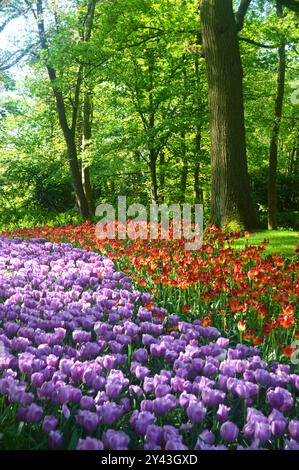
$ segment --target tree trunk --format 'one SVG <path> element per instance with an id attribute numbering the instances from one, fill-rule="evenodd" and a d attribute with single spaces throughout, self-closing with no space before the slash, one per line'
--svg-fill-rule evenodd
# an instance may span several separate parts
<path id="1" fill-rule="evenodd" d="M 150 149 L 149 154 L 149 162 L 151 181 L 152 201 L 157 204 L 158 204 L 158 191 L 157 174 L 157 170 L 156 166 L 157 160 L 157 156 L 156 152 L 152 149 Z"/>
<path id="2" fill-rule="evenodd" d="M 165 188 L 164 190 L 165 182 L 165 152 L 162 150 L 160 153 L 159 163 L 160 167 L 160 176 L 159 180 L 160 192 L 160 201 L 163 202 L 164 202 L 165 196 Z"/>
<path id="3" fill-rule="evenodd" d="M 92 122 L 92 106 L 90 93 L 86 91 L 84 95 L 83 102 L 83 112 L 82 147 L 83 153 L 88 149 L 92 135 L 92 130 L 91 126 Z M 90 167 L 89 162 L 87 163 L 83 161 L 82 164 L 82 178 L 84 191 L 87 201 L 89 209 L 90 214 L 95 215 L 94 196 L 93 189 L 91 184 L 90 171 Z"/>
<path id="4" fill-rule="evenodd" d="M 67 123 L 66 115 L 66 111 L 64 105 L 63 99 L 61 95 L 56 89 L 54 84 L 54 93 L 56 100 L 58 116 L 60 124 L 65 140 L 67 148 L 68 161 L 70 166 L 72 183 L 74 190 L 76 198 L 77 205 L 79 213 L 85 218 L 89 218 L 89 213 L 88 204 L 84 192 L 81 175 L 80 167 L 78 159 L 76 140 L 76 132 L 73 130 L 76 128 L 70 129 Z M 48 68 L 49 74 L 51 82 L 55 84 L 56 82 L 51 80 L 51 69 Z"/>
<path id="5" fill-rule="evenodd" d="M 67 149 L 69 164 L 71 172 L 72 182 L 74 190 L 76 196 L 76 200 L 79 213 L 86 219 L 90 216 L 89 210 L 83 187 L 81 173 L 79 164 L 77 156 L 77 152 L 75 136 L 69 135 L 67 139 Z"/>
<path id="6" fill-rule="evenodd" d="M 200 183 L 200 166 L 201 144 L 201 123 L 203 111 L 203 107 L 201 95 L 202 90 L 201 83 L 201 78 L 199 66 L 199 58 L 196 54 L 194 64 L 195 68 L 196 88 L 196 105 L 198 114 L 197 118 L 195 140 L 194 144 L 195 144 L 194 152 L 195 156 L 194 169 L 194 204 L 198 204 L 203 203 L 203 190 Z M 199 34 L 196 39 L 198 44 L 200 44 L 200 39 Z"/>
<path id="7" fill-rule="evenodd" d="M 278 65 L 277 86 L 275 104 L 275 118 L 272 130 L 271 136 L 269 156 L 268 192 L 268 229 L 273 230 L 277 228 L 277 174 L 278 152 L 278 142 L 283 105 L 285 81 L 286 57 L 286 46 L 283 40 L 278 49 Z M 282 5 L 279 0 L 277 0 L 277 16 L 282 19 L 283 13 Z"/>
<path id="8" fill-rule="evenodd" d="M 80 214 L 85 219 L 89 218 L 89 211 L 86 198 L 84 193 L 79 162 L 77 156 L 77 152 L 75 136 L 69 135 L 66 140 L 67 146 L 67 150 L 68 158 L 71 174 L 72 183 L 74 190 L 76 198 L 77 207 Z"/>
<path id="9" fill-rule="evenodd" d="M 158 153 L 155 147 L 155 141 L 153 136 L 153 132 L 155 128 L 155 110 L 153 93 L 154 87 L 154 66 L 155 62 L 153 54 L 151 50 L 148 53 L 148 82 L 149 104 L 149 114 L 148 127 L 147 131 L 150 133 L 149 138 L 149 164 L 151 180 L 152 199 L 153 203 L 158 204 L 158 192 L 157 169 L 157 165 Z"/>
<path id="10" fill-rule="evenodd" d="M 237 31 L 237 27 L 232 6 L 232 0 L 201 0 L 201 27 L 208 82 L 211 135 L 211 223 L 223 228 L 233 222 L 242 223 L 245 228 L 251 228 L 257 225 L 256 215 L 251 196 L 247 164 L 245 134 L 242 74 L 242 70 Z"/>
<path id="11" fill-rule="evenodd" d="M 82 148 L 83 152 L 87 150 L 90 145 L 92 136 L 92 94 L 89 90 L 85 90 L 83 98 L 82 115 Z M 82 162 L 82 182 L 85 195 L 88 205 L 90 214 L 94 216 L 95 212 L 94 193 L 91 182 L 90 171 L 90 163 Z M 92 33 L 95 11 L 97 0 L 89 0 L 87 7 L 87 15 L 85 20 L 81 38 L 84 43 L 89 42 Z M 85 73 L 86 71 L 84 66 L 83 74 L 85 80 Z"/>
<path id="12" fill-rule="evenodd" d="M 188 161 L 186 157 L 186 136 L 184 130 L 182 133 L 181 131 L 182 152 L 182 161 L 183 165 L 181 175 L 179 188 L 180 192 L 179 196 L 180 204 L 184 204 L 185 200 L 185 196 L 187 184 L 188 175 L 189 167 Z"/>
<path id="13" fill-rule="evenodd" d="M 79 213 L 85 218 L 89 218 L 89 211 L 87 201 L 84 193 L 80 169 L 78 158 L 76 136 L 76 130 L 79 101 L 79 96 L 81 81 L 81 66 L 78 70 L 75 92 L 75 99 L 72 107 L 71 126 L 68 125 L 67 113 L 63 96 L 57 85 L 57 77 L 55 69 L 46 62 L 46 66 L 53 93 L 56 101 L 57 111 L 59 122 L 65 141 L 67 148 L 67 153 L 73 187 L 75 192 L 77 205 Z M 43 7 L 43 0 L 37 0 L 36 5 L 36 13 L 38 32 L 40 41 L 41 49 L 48 53 L 49 49 L 46 37 L 45 31 Z"/>
<path id="14" fill-rule="evenodd" d="M 180 204 L 184 204 L 185 200 L 185 196 L 187 184 L 188 174 L 189 167 L 188 162 L 186 159 L 184 159 L 183 164 L 180 183 Z"/>
<path id="15" fill-rule="evenodd" d="M 297 141 L 296 152 L 294 164 L 294 168 L 293 173 L 296 177 L 297 176 L 299 175 L 299 132 L 298 134 Z"/>
<path id="16" fill-rule="evenodd" d="M 94 196 L 94 192 L 91 184 L 90 171 L 90 167 L 83 164 L 82 171 L 82 179 L 85 196 L 87 200 L 90 214 L 93 215 L 95 214 Z"/>
<path id="17" fill-rule="evenodd" d="M 194 175 L 194 203 L 197 204 L 203 203 L 203 191 L 201 187 L 200 186 L 200 162 L 199 157 L 200 159 L 201 141 L 201 129 L 200 125 L 197 125 L 197 127 L 195 139 L 195 154 Z"/>

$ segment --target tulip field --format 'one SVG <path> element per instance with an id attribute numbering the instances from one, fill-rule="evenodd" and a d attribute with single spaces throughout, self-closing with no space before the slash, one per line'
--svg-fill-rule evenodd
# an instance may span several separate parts
<path id="1" fill-rule="evenodd" d="M 186 252 L 182 240 L 98 241 L 95 236 L 95 226 L 88 222 L 78 226 L 24 230 L 3 234 L 0 238 L 0 383 L 0 449 L 33 449 L 128 450 L 299 449 L 299 371 L 294 343 L 299 336 L 298 312 L 299 276 L 299 257 L 283 259 L 280 255 L 265 256 L 265 245 L 250 247 L 250 234 L 243 249 L 234 249 L 235 234 L 228 237 L 212 226 L 205 232 L 203 247 L 196 252 Z"/>

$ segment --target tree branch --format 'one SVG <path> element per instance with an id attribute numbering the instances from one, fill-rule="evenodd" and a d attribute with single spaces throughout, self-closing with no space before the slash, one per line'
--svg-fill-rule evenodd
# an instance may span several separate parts
<path id="1" fill-rule="evenodd" d="M 238 31 L 241 31 L 244 25 L 244 20 L 250 4 L 252 0 L 241 0 L 237 11 L 235 16 L 237 28 Z"/>
<path id="2" fill-rule="evenodd" d="M 20 7 L 18 10 L 18 7 L 12 7 L 12 10 L 11 10 L 6 13 L 11 15 L 7 17 L 0 26 L 0 33 L 4 30 L 9 23 L 15 19 L 16 19 L 21 16 L 25 16 L 30 10 L 30 8 L 27 1 L 25 1 L 26 5 L 27 5 L 27 9 L 23 10 Z M 0 4 L 1 4 L 1 0 L 0 0 Z"/>
<path id="3" fill-rule="evenodd" d="M 37 20 L 37 14 L 35 10 L 31 4 L 29 0 L 25 0 L 25 2 L 28 7 L 28 11 L 31 11 L 35 19 Z"/>
<path id="4" fill-rule="evenodd" d="M 277 49 L 278 47 L 277 45 L 265 44 L 258 42 L 249 38 L 241 37 L 238 38 L 238 39 L 247 43 L 254 45 L 258 47 L 269 49 Z"/>
<path id="5" fill-rule="evenodd" d="M 173 34 L 184 34 L 188 33 L 193 34 L 197 34 L 197 30 L 171 30 L 167 31 L 157 28 L 143 26 L 145 27 L 140 27 L 136 29 L 129 34 L 127 35 L 126 39 L 139 29 L 145 29 L 153 31 L 156 31 L 156 33 L 148 36 L 137 41 L 138 38 L 136 38 L 136 42 L 128 43 L 127 41 L 123 46 L 118 48 L 118 52 L 124 50 L 128 48 L 132 48 L 137 47 L 149 41 L 158 39 L 161 37 Z"/>
<path id="6" fill-rule="evenodd" d="M 27 47 L 27 48 L 15 51 L 8 57 L 3 60 L 5 61 L 0 62 L 0 71 L 4 71 L 9 69 L 18 63 L 34 46 L 35 45 L 31 45 Z"/>
<path id="7" fill-rule="evenodd" d="M 7 18 L 0 26 L 0 33 L 2 32 L 12 19 L 13 18 Z"/>
<path id="8" fill-rule="evenodd" d="M 153 40 L 157 40 L 159 37 L 163 36 L 164 33 L 157 33 L 157 34 L 144 38 L 141 40 L 135 43 L 128 44 L 128 43 L 118 49 L 118 51 L 122 51 L 127 49 L 137 47 L 146 43 L 149 41 Z"/>

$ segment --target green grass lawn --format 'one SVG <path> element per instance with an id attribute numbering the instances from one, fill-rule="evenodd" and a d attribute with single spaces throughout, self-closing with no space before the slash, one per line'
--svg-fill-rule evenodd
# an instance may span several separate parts
<path id="1" fill-rule="evenodd" d="M 266 254 L 278 253 L 285 257 L 294 256 L 294 248 L 299 242 L 298 232 L 282 230 L 270 231 L 264 230 L 266 231 L 259 231 L 251 233 L 249 239 L 242 238 L 235 241 L 234 246 L 237 248 L 243 248 L 246 242 L 251 245 L 257 245 L 261 244 L 264 239 L 269 240 L 269 244 L 266 248 Z"/>

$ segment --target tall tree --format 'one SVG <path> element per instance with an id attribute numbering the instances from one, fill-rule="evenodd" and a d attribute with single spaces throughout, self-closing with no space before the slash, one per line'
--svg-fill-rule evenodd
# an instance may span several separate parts
<path id="1" fill-rule="evenodd" d="M 90 211 L 86 195 L 84 191 L 81 170 L 78 157 L 77 138 L 76 139 L 77 124 L 80 100 L 80 95 L 83 78 L 83 64 L 78 64 L 76 75 L 76 80 L 73 99 L 71 101 L 71 116 L 69 118 L 64 95 L 59 83 L 59 79 L 57 71 L 51 63 L 51 52 L 45 28 L 44 11 L 43 0 L 36 0 L 36 10 L 32 10 L 36 19 L 40 44 L 49 78 L 55 98 L 56 102 L 58 117 L 61 129 L 65 140 L 73 187 L 75 192 L 78 209 L 80 214 L 85 218 L 90 217 Z M 89 16 L 94 14 L 94 9 L 90 6 L 95 2 L 92 0 L 87 3 L 87 13 L 84 21 L 88 22 Z"/>
<path id="2" fill-rule="evenodd" d="M 275 116 L 271 136 L 269 156 L 268 196 L 268 229 L 272 230 L 277 228 L 277 174 L 278 152 L 278 143 L 281 119 L 282 117 L 283 104 L 285 84 L 286 62 L 286 44 L 284 38 L 282 38 L 278 50 L 278 63 L 277 86 L 275 102 Z M 283 18 L 283 7 L 281 1 L 277 0 L 276 3 L 276 11 L 279 19 Z"/>
<path id="3" fill-rule="evenodd" d="M 237 14 L 234 15 L 232 0 L 202 0 L 200 8 L 201 28 L 203 47 L 206 64 L 209 93 L 209 100 L 211 135 L 211 169 L 212 173 L 211 190 L 211 222 L 222 227 L 234 221 L 240 222 L 247 228 L 254 227 L 257 223 L 256 216 L 251 196 L 247 164 L 244 117 L 242 74 L 242 69 L 238 38 L 238 33 L 242 28 L 250 0 L 241 0 Z"/>
<path id="4" fill-rule="evenodd" d="M 82 145 L 81 149 L 83 153 L 86 153 L 91 144 L 92 132 L 92 127 L 93 89 L 87 82 L 88 67 L 85 65 L 82 72 L 84 90 L 83 94 L 82 115 Z M 80 36 L 83 43 L 88 43 L 91 37 L 94 21 L 95 11 L 97 0 L 89 0 L 85 14 L 83 18 Z M 90 167 L 90 162 L 86 162 L 83 157 L 82 166 L 82 180 L 84 192 L 87 200 L 90 214 L 94 215 L 95 211 L 94 198 L 94 194 L 91 182 Z"/>

